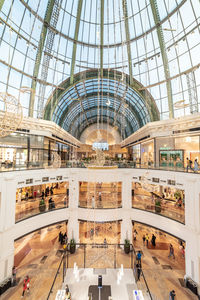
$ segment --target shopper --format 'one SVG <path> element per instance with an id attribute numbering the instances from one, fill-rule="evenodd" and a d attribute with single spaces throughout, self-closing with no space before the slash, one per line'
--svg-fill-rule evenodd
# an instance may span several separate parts
<path id="1" fill-rule="evenodd" d="M 30 279 L 28 275 L 27 275 L 24 280 L 23 285 L 23 289 L 22 296 L 20 297 L 24 297 L 24 296 L 26 289 L 28 293 L 29 292 L 30 286 Z"/>
<path id="2" fill-rule="evenodd" d="M 41 197 L 43 200 L 45 195 L 44 191 L 42 191 Z"/>
<path id="3" fill-rule="evenodd" d="M 99 202 L 101 202 L 102 198 L 101 194 L 101 190 L 99 193 Z"/>
<path id="4" fill-rule="evenodd" d="M 142 238 L 143 240 L 143 244 L 145 247 L 145 242 L 146 238 L 144 234 Z"/>
<path id="5" fill-rule="evenodd" d="M 139 250 L 136 256 L 136 260 L 139 265 L 141 266 L 141 262 L 142 252 Z"/>
<path id="6" fill-rule="evenodd" d="M 137 281 L 140 281 L 141 269 L 141 265 L 137 263 L 136 265 L 137 277 Z"/>
<path id="7" fill-rule="evenodd" d="M 176 295 L 174 290 L 172 290 L 171 292 L 170 290 L 169 296 L 169 300 L 175 300 Z"/>
<path id="8" fill-rule="evenodd" d="M 12 271 L 12 285 L 15 286 L 16 284 L 16 273 L 17 271 L 15 266 L 13 266 Z"/>
<path id="9" fill-rule="evenodd" d="M 136 241 L 136 237 L 138 233 L 137 234 L 136 228 L 133 233 L 133 240 Z"/>
<path id="10" fill-rule="evenodd" d="M 67 285 L 66 286 L 66 298 L 64 299 L 68 300 L 71 300 L 71 294 Z"/>
<path id="11" fill-rule="evenodd" d="M 53 194 L 53 186 L 51 186 L 50 191 L 51 197 Z"/>
<path id="12" fill-rule="evenodd" d="M 48 202 L 49 206 L 49 210 L 53 209 L 53 202 L 52 198 L 49 198 Z"/>
<path id="13" fill-rule="evenodd" d="M 146 233 L 146 245 L 148 248 L 149 237 L 148 233 L 147 235 Z"/>
<path id="14" fill-rule="evenodd" d="M 189 160 L 188 156 L 186 159 L 187 168 L 186 166 L 187 173 L 190 168 L 192 171 L 192 160 Z"/>
<path id="15" fill-rule="evenodd" d="M 33 193 L 34 199 L 36 199 L 37 195 L 37 191 L 35 189 Z"/>
<path id="16" fill-rule="evenodd" d="M 63 235 L 61 231 L 59 233 L 59 237 L 58 238 L 60 243 L 63 244 L 61 242 L 63 238 Z"/>
<path id="17" fill-rule="evenodd" d="M 197 160 L 198 159 L 195 159 L 194 164 L 194 172 L 198 172 L 198 168 L 199 166 Z"/>
<path id="18" fill-rule="evenodd" d="M 174 260 L 175 259 L 174 250 L 174 248 L 172 244 L 170 244 L 169 253 L 168 258 L 172 256 L 173 256 Z"/>
<path id="19" fill-rule="evenodd" d="M 152 236 L 151 242 L 153 247 L 157 246 L 156 245 L 156 241 L 155 243 L 156 239 L 156 237 L 153 233 Z"/>

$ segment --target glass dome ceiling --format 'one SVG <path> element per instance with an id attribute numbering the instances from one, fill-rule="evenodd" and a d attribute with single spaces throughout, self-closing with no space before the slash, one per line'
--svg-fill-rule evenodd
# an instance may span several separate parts
<path id="1" fill-rule="evenodd" d="M 130 75 L 129 85 L 132 86 L 132 77 L 142 84 L 155 100 L 161 119 L 181 116 L 199 111 L 200 77 L 200 57 L 200 1 L 193 0 L 59 0 L 0 0 L 0 72 L 4 75 L 0 77 L 0 92 L 5 91 L 17 97 L 19 96 L 25 116 L 43 117 L 45 106 L 53 91 L 64 81 L 69 78 L 72 85 L 76 74 L 92 69 L 98 69 L 101 75 L 104 69 L 113 70 Z M 58 120 L 54 112 L 52 112 L 53 119 Z M 133 126 L 134 127 L 138 122 L 134 119 Z M 146 121 L 150 120 L 150 116 Z"/>

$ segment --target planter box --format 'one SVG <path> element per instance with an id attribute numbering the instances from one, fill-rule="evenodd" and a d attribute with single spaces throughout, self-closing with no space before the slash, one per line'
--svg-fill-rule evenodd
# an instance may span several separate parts
<path id="1" fill-rule="evenodd" d="M 131 253 L 130 252 L 130 245 L 124 245 L 124 252 L 127 254 Z"/>

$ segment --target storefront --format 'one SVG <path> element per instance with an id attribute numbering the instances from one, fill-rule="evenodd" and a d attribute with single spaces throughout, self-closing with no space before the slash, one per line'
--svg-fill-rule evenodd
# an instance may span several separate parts
<path id="1" fill-rule="evenodd" d="M 184 151 L 182 150 L 169 150 L 165 148 L 163 149 L 161 148 L 159 152 L 159 166 L 164 167 L 170 167 L 183 168 L 184 166 Z"/>
<path id="2" fill-rule="evenodd" d="M 141 164 L 144 166 L 153 166 L 154 164 L 154 140 L 152 140 L 142 143 L 141 144 Z"/>
<path id="3" fill-rule="evenodd" d="M 64 163 L 69 157 L 69 150 L 70 146 L 65 144 L 60 143 L 55 140 L 43 136 L 35 135 L 31 135 L 24 133 L 13 133 L 8 136 L 1 138 L 0 145 L 0 167 L 4 168 L 19 167 L 41 167 L 51 161 L 52 157 L 52 152 L 57 152 L 61 157 L 61 159 Z"/>

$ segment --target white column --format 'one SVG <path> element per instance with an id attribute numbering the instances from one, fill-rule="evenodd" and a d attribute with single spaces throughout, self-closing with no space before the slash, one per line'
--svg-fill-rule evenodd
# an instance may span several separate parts
<path id="1" fill-rule="evenodd" d="M 76 243 L 79 243 L 79 230 L 78 213 L 79 193 L 79 180 L 78 182 L 74 173 L 74 177 L 72 173 L 72 175 L 69 181 L 69 211 L 68 230 L 68 236 L 69 240 L 73 238 L 75 239 Z"/>
<path id="2" fill-rule="evenodd" d="M 14 259 L 14 239 L 12 233 L 12 229 L 15 224 L 15 216 L 16 194 L 16 183 L 14 179 L 8 178 L 2 176 L 0 179 L 1 184 L 0 185 L 0 267 L 0 282 L 12 275 L 12 270 Z"/>
<path id="3" fill-rule="evenodd" d="M 192 177 L 187 179 L 185 186 L 185 221 L 187 233 L 185 258 L 186 262 L 186 275 L 192 278 L 196 283 L 200 284 L 200 187 L 199 180 L 196 176 L 194 177 L 188 174 L 188 177 Z"/>
<path id="4" fill-rule="evenodd" d="M 122 211 L 121 216 L 122 220 L 121 227 L 121 243 L 124 243 L 125 239 L 129 239 L 132 244 L 132 221 L 130 215 L 130 214 L 132 207 L 132 179 L 127 176 L 122 182 Z"/>

